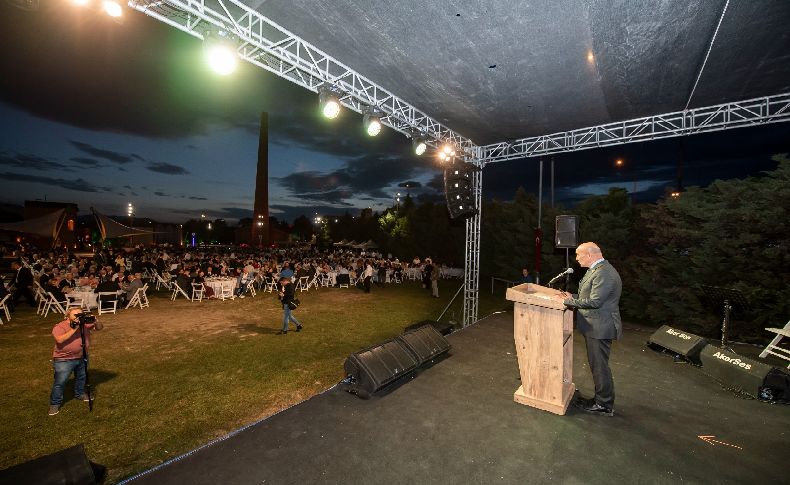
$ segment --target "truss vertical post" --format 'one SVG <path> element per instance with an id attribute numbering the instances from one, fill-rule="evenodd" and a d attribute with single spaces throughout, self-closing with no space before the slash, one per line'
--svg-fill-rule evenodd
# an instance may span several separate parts
<path id="1" fill-rule="evenodd" d="M 482 205 L 482 165 L 476 160 L 474 164 L 481 169 L 473 172 L 472 179 L 472 187 L 477 209 L 477 214 L 466 220 L 465 260 L 464 274 L 464 291 L 463 326 L 465 327 L 474 323 L 478 320 L 480 249 Z"/>

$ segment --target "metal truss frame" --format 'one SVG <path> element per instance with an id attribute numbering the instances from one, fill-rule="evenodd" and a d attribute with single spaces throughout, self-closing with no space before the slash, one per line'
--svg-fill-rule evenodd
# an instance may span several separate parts
<path id="1" fill-rule="evenodd" d="M 478 319 L 479 285 L 480 255 L 482 198 L 482 170 L 474 170 L 472 174 L 472 188 L 475 204 L 478 209 L 476 214 L 466 220 L 465 260 L 464 271 L 463 327 L 474 324 Z M 476 166 L 481 167 L 480 162 L 473 162 Z"/>
<path id="2" fill-rule="evenodd" d="M 611 123 L 564 132 L 479 146 L 429 116 L 316 47 L 293 34 L 239 0 L 127 0 L 130 7 L 202 40 L 209 30 L 219 29 L 232 34 L 239 40 L 238 53 L 241 58 L 313 92 L 328 86 L 342 93 L 341 104 L 359 113 L 373 107 L 383 112 L 382 123 L 409 136 L 420 135 L 434 148 L 443 143 L 450 143 L 463 153 L 464 160 L 481 168 L 491 163 L 649 140 L 785 121 L 790 121 L 790 93 L 782 94 Z M 479 275 L 481 230 L 482 170 L 474 172 L 472 186 L 478 213 L 466 221 L 463 321 L 464 327 L 478 320 Z"/>
<path id="3" fill-rule="evenodd" d="M 213 29 L 220 29 L 235 35 L 239 42 L 238 53 L 241 58 L 316 93 L 320 87 L 327 86 L 342 91 L 341 104 L 359 113 L 369 107 L 383 111 L 382 123 L 409 136 L 416 132 L 427 138 L 427 143 L 435 148 L 439 144 L 450 143 L 470 157 L 476 147 L 472 141 L 460 135 L 316 47 L 293 34 L 239 0 L 128 0 L 128 6 L 202 40 L 206 32 Z"/>
<path id="4" fill-rule="evenodd" d="M 790 121 L 790 92 L 782 94 L 663 114 L 547 135 L 525 138 L 509 142 L 495 143 L 481 147 L 482 151 L 481 160 L 484 164 L 551 154 L 583 150 L 606 146 L 730 129 L 784 121 Z"/>

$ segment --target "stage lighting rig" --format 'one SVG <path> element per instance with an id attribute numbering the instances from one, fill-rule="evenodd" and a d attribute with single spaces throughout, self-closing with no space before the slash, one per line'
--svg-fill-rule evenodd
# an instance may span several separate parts
<path id="1" fill-rule="evenodd" d="M 323 116 L 329 119 L 335 119 L 339 115 L 341 106 L 340 103 L 340 93 L 335 89 L 328 87 L 323 87 L 319 89 L 319 104 Z"/>
<path id="2" fill-rule="evenodd" d="M 237 47 L 237 43 L 234 35 L 228 32 L 220 30 L 208 30 L 203 35 L 204 39 L 203 48 L 205 58 L 210 67 L 216 72 L 221 75 L 228 75 L 235 71 L 238 63 Z"/>
<path id="3" fill-rule="evenodd" d="M 449 144 L 444 144 L 440 149 L 438 153 L 438 157 L 440 161 L 445 162 L 449 162 L 453 160 L 456 154 L 455 148 Z"/>
<path id="4" fill-rule="evenodd" d="M 363 125 L 367 134 L 372 137 L 377 136 L 381 132 L 382 126 L 381 120 L 382 114 L 380 111 L 375 108 L 369 107 L 363 111 Z"/>
<path id="5" fill-rule="evenodd" d="M 418 156 L 423 155 L 426 151 L 428 146 L 425 138 L 419 135 L 413 134 L 412 137 L 412 146 L 414 153 Z"/>

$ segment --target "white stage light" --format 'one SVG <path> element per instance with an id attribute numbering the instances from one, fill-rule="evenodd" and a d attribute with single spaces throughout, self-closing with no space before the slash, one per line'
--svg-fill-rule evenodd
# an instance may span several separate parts
<path id="1" fill-rule="evenodd" d="M 423 155 L 427 149 L 427 143 L 423 139 L 418 137 L 413 139 L 413 147 L 414 153 L 418 156 Z"/>
<path id="2" fill-rule="evenodd" d="M 236 70 L 238 63 L 238 57 L 236 49 L 236 44 L 231 35 L 222 31 L 209 31 L 204 34 L 204 39 L 203 48 L 206 61 L 213 70 L 221 75 L 228 75 Z"/>
<path id="3" fill-rule="evenodd" d="M 111 17 L 117 18 L 122 16 L 123 10 L 121 5 L 118 1 L 114 0 L 103 0 L 102 4 L 102 8 L 105 13 Z"/>
<path id="4" fill-rule="evenodd" d="M 319 104 L 323 116 L 329 119 L 334 119 L 339 115 L 341 106 L 339 100 L 339 96 L 333 91 L 329 89 L 323 88 L 319 90 Z"/>
<path id="5" fill-rule="evenodd" d="M 366 113 L 363 118 L 363 125 L 365 128 L 368 135 L 372 137 L 377 136 L 381 131 L 382 127 L 379 116 L 375 114 L 371 113 Z"/>

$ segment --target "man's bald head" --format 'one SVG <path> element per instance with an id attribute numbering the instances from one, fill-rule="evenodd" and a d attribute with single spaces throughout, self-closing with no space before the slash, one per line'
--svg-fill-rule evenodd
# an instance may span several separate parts
<path id="1" fill-rule="evenodd" d="M 602 252 L 598 245 L 592 242 L 585 242 L 578 246 L 575 252 L 576 254 L 576 259 L 580 266 L 585 267 L 590 267 L 592 263 L 602 258 L 603 258 Z"/>

